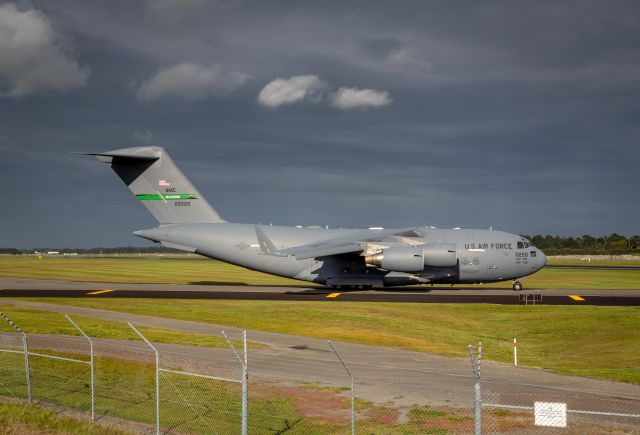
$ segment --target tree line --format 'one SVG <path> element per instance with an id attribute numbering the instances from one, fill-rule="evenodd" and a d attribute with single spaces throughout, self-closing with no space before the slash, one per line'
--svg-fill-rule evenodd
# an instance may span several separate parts
<path id="1" fill-rule="evenodd" d="M 45 248 L 23 249 L 11 248 L 0 248 L 0 254 L 11 254 L 16 255 L 25 254 L 46 253 L 50 251 L 55 251 L 61 254 L 71 254 L 75 253 L 80 255 L 95 254 L 130 254 L 134 253 L 147 254 L 156 254 L 163 253 L 168 254 L 181 253 L 181 251 L 157 245 L 158 246 L 137 247 L 133 246 L 115 247 L 76 248 L 53 248 L 49 247 Z"/>
<path id="2" fill-rule="evenodd" d="M 537 247 L 549 255 L 575 254 L 614 255 L 633 253 L 640 253 L 640 234 L 628 237 L 614 233 L 608 236 L 597 236 L 585 235 L 578 237 L 569 237 L 545 235 L 521 235 L 529 240 Z M 48 248 L 30 249 L 0 248 L 0 254 L 32 254 L 38 252 L 45 253 L 52 250 L 57 251 L 61 254 L 75 253 L 80 254 L 125 254 L 138 253 L 143 254 L 180 253 L 180 251 L 164 247 L 160 245 L 141 247 L 130 246 L 105 248 L 107 247 L 85 248 L 66 248 L 60 249 Z"/>
<path id="3" fill-rule="evenodd" d="M 521 235 L 530 240 L 533 244 L 544 252 L 549 255 L 575 254 L 612 255 L 617 255 L 633 253 L 640 251 L 640 235 L 636 235 L 628 237 L 614 233 L 608 236 L 598 236 L 585 235 L 578 237 L 566 237 L 546 235 L 537 235 L 533 236 Z"/>

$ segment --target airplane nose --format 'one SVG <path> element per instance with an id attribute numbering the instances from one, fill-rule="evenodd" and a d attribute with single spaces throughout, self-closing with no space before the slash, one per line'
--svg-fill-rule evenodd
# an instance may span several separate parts
<path id="1" fill-rule="evenodd" d="M 540 259 L 540 268 L 542 268 L 546 265 L 547 261 L 547 257 L 546 256 L 542 251 L 538 250 L 538 255 Z"/>

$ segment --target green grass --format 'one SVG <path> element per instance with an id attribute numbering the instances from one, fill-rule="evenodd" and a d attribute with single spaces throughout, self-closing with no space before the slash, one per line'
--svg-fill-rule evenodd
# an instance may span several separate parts
<path id="1" fill-rule="evenodd" d="M 50 410 L 43 409 L 32 405 L 13 404 L 0 402 L 0 435 L 19 434 L 76 434 L 91 435 L 95 434 L 108 435 L 113 435 L 126 434 L 124 432 L 73 418 L 61 416 Z"/>
<path id="2" fill-rule="evenodd" d="M 525 289 L 546 289 L 550 288 L 561 289 L 575 289 L 580 290 L 593 289 L 595 290 L 640 289 L 640 270 L 600 270 L 568 269 L 543 269 L 533 275 L 526 278 L 522 281 Z M 511 282 L 496 284 L 487 284 L 487 286 L 511 288 Z"/>
<path id="3" fill-rule="evenodd" d="M 40 259 L 35 256 L 0 256 L 0 277 L 46 278 L 52 279 L 114 283 L 144 283 L 195 284 L 215 283 L 266 285 L 301 285 L 300 281 L 277 277 L 253 271 L 221 262 L 200 257 L 183 259 L 174 257 L 169 259 L 154 257 L 143 257 L 138 258 L 124 257 L 87 258 L 83 257 L 44 257 Z"/>
<path id="4" fill-rule="evenodd" d="M 318 434 L 347 434 L 350 429 L 350 402 L 347 395 L 290 384 L 284 385 L 252 382 L 250 386 L 249 413 L 249 433 L 256 434 L 293 433 Z M 241 404 L 240 384 L 162 373 L 160 379 L 161 411 L 161 427 L 180 433 L 239 433 Z M 96 360 L 96 417 L 108 416 L 148 424 L 150 429 L 155 421 L 155 372 L 151 364 L 98 356 Z M 399 423 L 399 409 L 376 406 L 369 402 L 359 408 L 358 427 L 362 433 L 390 434 L 415 433 L 448 433 L 443 428 L 468 431 L 472 423 L 467 411 L 451 409 L 435 410 L 413 407 L 408 410 L 409 422 Z M 86 412 L 90 409 L 90 389 L 87 383 L 88 368 L 82 365 L 41 358 L 32 358 L 32 379 L 34 400 L 76 409 Z M 22 355 L 0 353 L 0 395 L 11 397 L 26 397 Z M 24 409 L 37 414 L 38 408 L 13 406 L 5 415 L 0 407 L 0 422 L 21 419 L 10 412 Z M 75 434 L 72 422 L 65 420 L 65 426 L 52 424 L 51 430 Z M 55 415 L 47 413 L 43 425 L 56 421 Z M 62 354 L 69 357 L 82 358 L 73 354 Z M 86 429 L 86 433 L 98 433 Z M 27 416 L 26 420 L 37 420 Z"/>
<path id="5" fill-rule="evenodd" d="M 0 299 L 0 311 L 4 312 L 8 317 L 22 327 L 27 333 L 40 334 L 50 334 L 81 335 L 61 313 L 18 307 L 3 303 Z M 183 333 L 168 329 L 157 328 L 137 327 L 151 342 L 178 344 L 219 348 L 224 348 L 228 347 L 226 340 L 222 337 L 193 333 Z M 128 340 L 141 340 L 126 323 L 106 321 L 82 316 L 70 316 L 89 336 L 96 338 L 119 339 Z M 0 324 L 0 331 L 15 331 L 3 320 Z M 249 343 L 251 348 L 264 348 L 264 345 L 256 343 Z M 233 340 L 234 346 L 241 346 L 241 341 Z"/>
<path id="6" fill-rule="evenodd" d="M 560 372 L 640 383 L 640 307 L 562 306 L 532 306 L 480 304 L 439 304 L 322 302 L 199 300 L 34 298 L 39 301 L 179 319 L 221 324 L 251 329 L 376 345 L 391 346 L 449 356 L 468 356 L 467 344 L 483 341 L 485 358 L 508 363 L 512 361 L 512 339 L 517 336 L 519 345 L 519 364 L 548 369 Z"/>
<path id="7" fill-rule="evenodd" d="M 640 256 L 632 260 L 612 259 L 592 259 L 591 261 L 575 259 L 576 258 L 560 258 L 556 257 L 548 259 L 548 265 L 569 265 L 592 266 L 640 266 Z M 584 257 L 589 257 L 587 256 L 581 256 Z"/>
<path id="8" fill-rule="evenodd" d="M 44 278 L 77 281 L 88 281 L 110 283 L 156 283 L 179 284 L 243 284 L 284 286 L 309 285 L 310 283 L 273 276 L 217 261 L 190 256 L 176 257 L 123 257 L 88 258 L 84 257 L 47 257 L 40 259 L 34 256 L 0 256 L 0 277 Z M 523 281 L 526 288 L 592 289 L 640 289 L 640 271 L 632 270 L 596 270 L 544 269 Z M 511 282 L 494 284 L 486 284 L 493 287 L 511 288 Z"/>

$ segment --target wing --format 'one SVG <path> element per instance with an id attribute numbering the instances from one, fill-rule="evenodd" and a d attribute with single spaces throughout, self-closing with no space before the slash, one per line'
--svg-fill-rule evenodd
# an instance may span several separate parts
<path id="1" fill-rule="evenodd" d="M 413 229 L 367 230 L 358 231 L 344 237 L 325 240 L 288 248 L 278 251 L 276 255 L 287 256 L 293 255 L 298 259 L 304 259 L 335 255 L 350 253 L 362 253 L 366 248 L 366 243 L 377 242 L 382 242 L 390 237 L 420 237 L 421 235 L 417 230 Z"/>
<path id="2" fill-rule="evenodd" d="M 363 246 L 359 243 L 350 243 L 340 244 L 328 242 L 319 242 L 300 246 L 286 249 L 279 251 L 280 254 L 289 256 L 292 255 L 299 259 L 305 259 L 349 253 L 360 253 L 364 251 Z"/>

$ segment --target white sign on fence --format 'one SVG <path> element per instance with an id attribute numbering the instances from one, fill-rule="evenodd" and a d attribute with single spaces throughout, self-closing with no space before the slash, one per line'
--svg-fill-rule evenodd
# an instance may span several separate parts
<path id="1" fill-rule="evenodd" d="M 567 427 L 567 407 L 566 403 L 548 402 L 536 402 L 534 404 L 534 424 L 538 426 L 555 427 Z"/>

